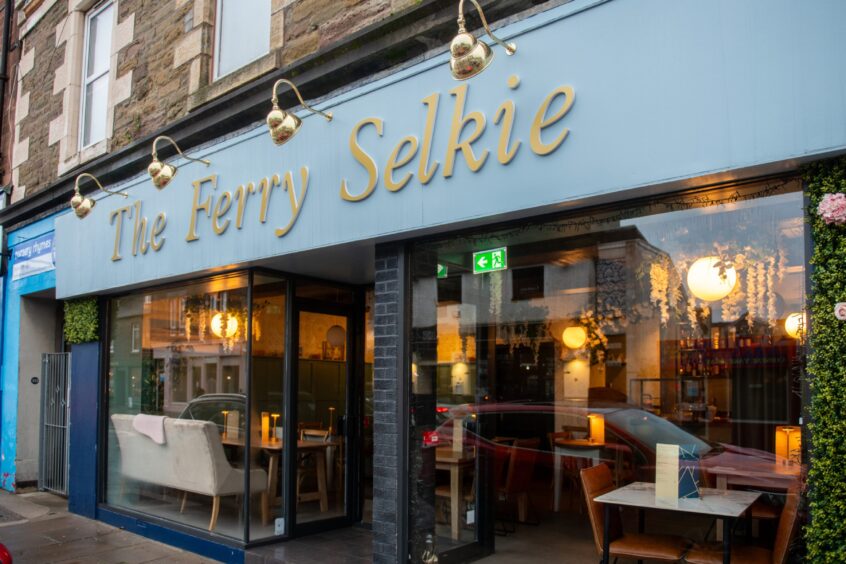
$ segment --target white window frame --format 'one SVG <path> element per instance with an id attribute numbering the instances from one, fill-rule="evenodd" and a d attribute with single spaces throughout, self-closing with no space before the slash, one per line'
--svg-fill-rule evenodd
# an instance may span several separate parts
<path id="1" fill-rule="evenodd" d="M 111 70 L 110 66 L 102 73 L 94 77 L 86 77 L 87 72 L 90 32 L 90 24 L 92 19 L 107 9 L 115 4 L 114 0 L 108 0 L 90 9 L 85 15 L 85 20 L 83 30 L 84 41 L 83 41 L 82 64 L 82 71 L 80 93 L 80 107 L 78 141 L 78 146 L 80 151 L 93 146 L 105 140 L 108 136 L 108 132 L 106 132 L 105 137 L 92 142 L 87 145 L 84 144 L 85 128 L 86 128 L 85 120 L 87 101 L 87 86 L 91 83 L 104 76 L 108 76 Z M 108 97 L 105 111 L 108 112 Z M 107 91 L 111 85 L 107 83 Z M 111 38 L 113 42 L 114 37 L 112 33 Z M 109 47 L 111 53 L 111 44 Z"/>
<path id="2" fill-rule="evenodd" d="M 220 73 L 221 34 L 222 30 L 221 18 L 222 14 L 222 6 L 223 0 L 216 0 L 215 21 L 215 33 L 213 65 L 213 80 L 215 81 L 234 73 L 248 65 L 268 55 L 271 51 L 270 45 L 272 38 L 268 38 L 267 50 L 253 59 L 244 63 L 243 65 L 224 74 Z M 270 29 L 271 23 L 269 18 L 267 22 L 268 29 Z M 271 15 L 272 13 L 272 1 L 271 3 Z"/>

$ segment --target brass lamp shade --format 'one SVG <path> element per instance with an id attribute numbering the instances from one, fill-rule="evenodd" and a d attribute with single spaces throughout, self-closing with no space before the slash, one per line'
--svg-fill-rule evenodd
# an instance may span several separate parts
<path id="1" fill-rule="evenodd" d="M 465 80 L 475 76 L 487 68 L 493 59 L 494 54 L 486 43 L 479 41 L 472 35 L 468 33 L 460 33 L 453 40 L 450 48 L 451 52 L 450 69 L 454 78 L 458 80 Z"/>
<path id="2" fill-rule="evenodd" d="M 457 80 L 465 80 L 475 76 L 487 68 L 493 59 L 493 53 L 490 47 L 466 31 L 463 8 L 464 0 L 459 1 L 458 33 L 450 43 L 450 69 L 453 77 Z M 516 51 L 516 45 L 512 43 L 505 43 L 492 33 L 479 3 L 475 0 L 471 0 L 478 12 L 484 28 L 486 32 L 495 42 L 503 47 L 508 55 L 513 55 Z"/>
<path id="3" fill-rule="evenodd" d="M 113 192 L 104 188 L 96 177 L 88 173 L 82 173 L 75 178 L 74 193 L 70 201 L 70 206 L 78 218 L 82 219 L 89 215 L 96 203 L 92 198 L 81 195 L 79 184 L 81 179 L 85 177 L 92 179 L 97 185 L 100 190 L 109 194 L 121 196 L 125 198 L 129 196 L 125 193 L 121 192 Z"/>
<path id="4" fill-rule="evenodd" d="M 292 114 L 278 108 L 274 108 L 267 116 L 267 122 L 273 142 L 277 145 L 281 146 L 291 139 L 299 130 L 302 125 L 302 120 L 294 114 Z"/>
<path id="5" fill-rule="evenodd" d="M 152 157 L 153 159 L 147 170 L 155 187 L 160 190 L 166 187 L 177 173 L 177 166 L 162 163 L 158 158 L 156 148 L 159 141 L 165 140 L 170 142 L 181 156 L 190 161 L 202 163 L 209 167 L 211 161 L 204 159 L 198 159 L 186 156 L 173 139 L 167 136 L 159 136 L 153 141 Z"/>
<path id="6" fill-rule="evenodd" d="M 312 113 L 323 116 L 327 121 L 331 122 L 333 118 L 332 112 L 323 112 L 315 109 L 306 104 L 295 84 L 287 79 L 280 79 L 274 84 L 272 96 L 271 100 L 272 104 L 272 109 L 266 119 L 271 137 L 274 143 L 279 146 L 283 145 L 296 135 L 302 125 L 302 120 L 294 114 L 281 109 L 278 104 L 277 89 L 280 84 L 285 84 L 291 87 L 303 107 Z"/>

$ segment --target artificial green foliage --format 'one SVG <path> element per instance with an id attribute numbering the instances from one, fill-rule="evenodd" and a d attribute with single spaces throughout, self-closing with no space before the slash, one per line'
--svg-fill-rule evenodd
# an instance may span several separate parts
<path id="1" fill-rule="evenodd" d="M 809 213 L 814 249 L 811 261 L 813 266 L 810 309 L 811 315 L 810 351 L 808 369 L 811 393 L 809 433 L 811 441 L 811 463 L 808 477 L 810 521 L 805 529 L 808 562 L 846 563 L 846 322 L 838 321 L 834 315 L 835 303 L 846 300 L 846 226 L 828 225 L 818 215 L 817 208 L 823 196 L 829 193 L 846 192 L 846 157 L 834 160 L 818 162 L 805 168 L 804 176 L 810 201 Z"/>
<path id="2" fill-rule="evenodd" d="M 64 333 L 65 339 L 68 343 L 73 344 L 86 343 L 98 340 L 98 306 L 96 298 L 88 298 L 86 299 L 67 301 L 64 302 Z"/>

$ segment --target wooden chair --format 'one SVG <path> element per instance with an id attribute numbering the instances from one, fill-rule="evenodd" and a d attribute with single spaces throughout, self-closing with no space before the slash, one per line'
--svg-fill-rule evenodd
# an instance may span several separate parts
<path id="1" fill-rule="evenodd" d="M 792 489 L 788 491 L 786 503 L 779 518 L 777 531 L 772 549 L 754 546 L 742 546 L 732 547 L 731 562 L 735 564 L 784 564 L 787 559 L 789 547 L 797 530 L 800 499 L 798 489 Z M 715 545 L 691 549 L 685 557 L 685 561 L 691 564 L 720 564 L 723 560 L 722 546 Z"/>
<path id="2" fill-rule="evenodd" d="M 510 454 L 504 484 L 497 488 L 497 501 L 502 504 L 516 503 L 517 509 L 517 520 L 523 523 L 527 522 L 529 509 L 531 502 L 529 494 L 537 456 L 540 446 L 540 439 L 535 438 L 531 439 L 516 439 L 510 449 Z"/>
<path id="3" fill-rule="evenodd" d="M 317 469 L 316 465 L 319 459 L 311 452 L 298 452 L 297 479 L 297 502 L 314 498 L 320 491 L 303 491 L 303 485 L 306 479 L 312 476 L 317 480 Z M 330 435 L 328 430 L 305 428 L 300 430 L 300 440 L 304 441 L 325 443 L 329 441 Z"/>
<path id="4" fill-rule="evenodd" d="M 609 556 L 616 558 L 621 557 L 625 558 L 666 561 L 677 561 L 681 560 L 689 544 L 684 538 L 678 536 L 624 532 L 619 509 L 611 511 Z M 597 553 L 602 557 L 603 549 L 603 537 L 605 513 L 603 504 L 594 501 L 595 498 L 615 489 L 611 471 L 605 463 L 580 471 L 585 499 L 593 532 Z"/>

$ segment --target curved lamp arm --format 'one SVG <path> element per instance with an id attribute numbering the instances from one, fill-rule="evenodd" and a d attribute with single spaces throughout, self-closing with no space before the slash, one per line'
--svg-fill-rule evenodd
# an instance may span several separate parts
<path id="1" fill-rule="evenodd" d="M 188 156 L 183 153 L 177 144 L 172 138 L 163 135 L 156 137 L 153 143 L 152 156 L 154 160 L 158 160 L 156 147 L 159 141 L 165 140 L 171 143 L 176 149 L 179 155 L 190 161 L 199 162 L 204 164 L 208 166 L 210 165 L 210 161 L 206 159 L 202 159 L 194 158 Z"/>
<path id="2" fill-rule="evenodd" d="M 273 94 L 271 100 L 273 105 L 273 109 L 278 110 L 279 108 L 278 104 L 277 89 L 280 84 L 287 84 L 293 90 L 302 106 L 312 113 L 321 115 L 328 121 L 332 121 L 333 117 L 332 112 L 323 112 L 310 107 L 303 99 L 298 89 L 294 83 L 286 79 L 278 79 L 273 86 Z"/>
<path id="3" fill-rule="evenodd" d="M 80 180 L 84 177 L 90 178 L 96 183 L 100 190 L 108 194 L 120 196 L 127 198 L 129 195 L 124 192 L 114 192 L 104 188 L 96 177 L 89 173 L 83 172 L 76 177 L 75 182 L 75 188 L 74 186 L 75 193 L 79 194 L 80 192 L 79 186 Z"/>
<path id="4" fill-rule="evenodd" d="M 492 33 L 482 9 L 477 0 L 470 0 L 477 10 L 481 19 L 484 28 L 489 37 L 495 41 L 498 44 L 503 47 L 508 55 L 513 55 L 516 51 L 517 48 L 515 42 L 507 43 L 500 39 Z M 466 33 L 463 5 L 464 7 L 464 0 L 460 0 L 459 5 L 459 18 L 458 16 L 459 33 Z"/>

